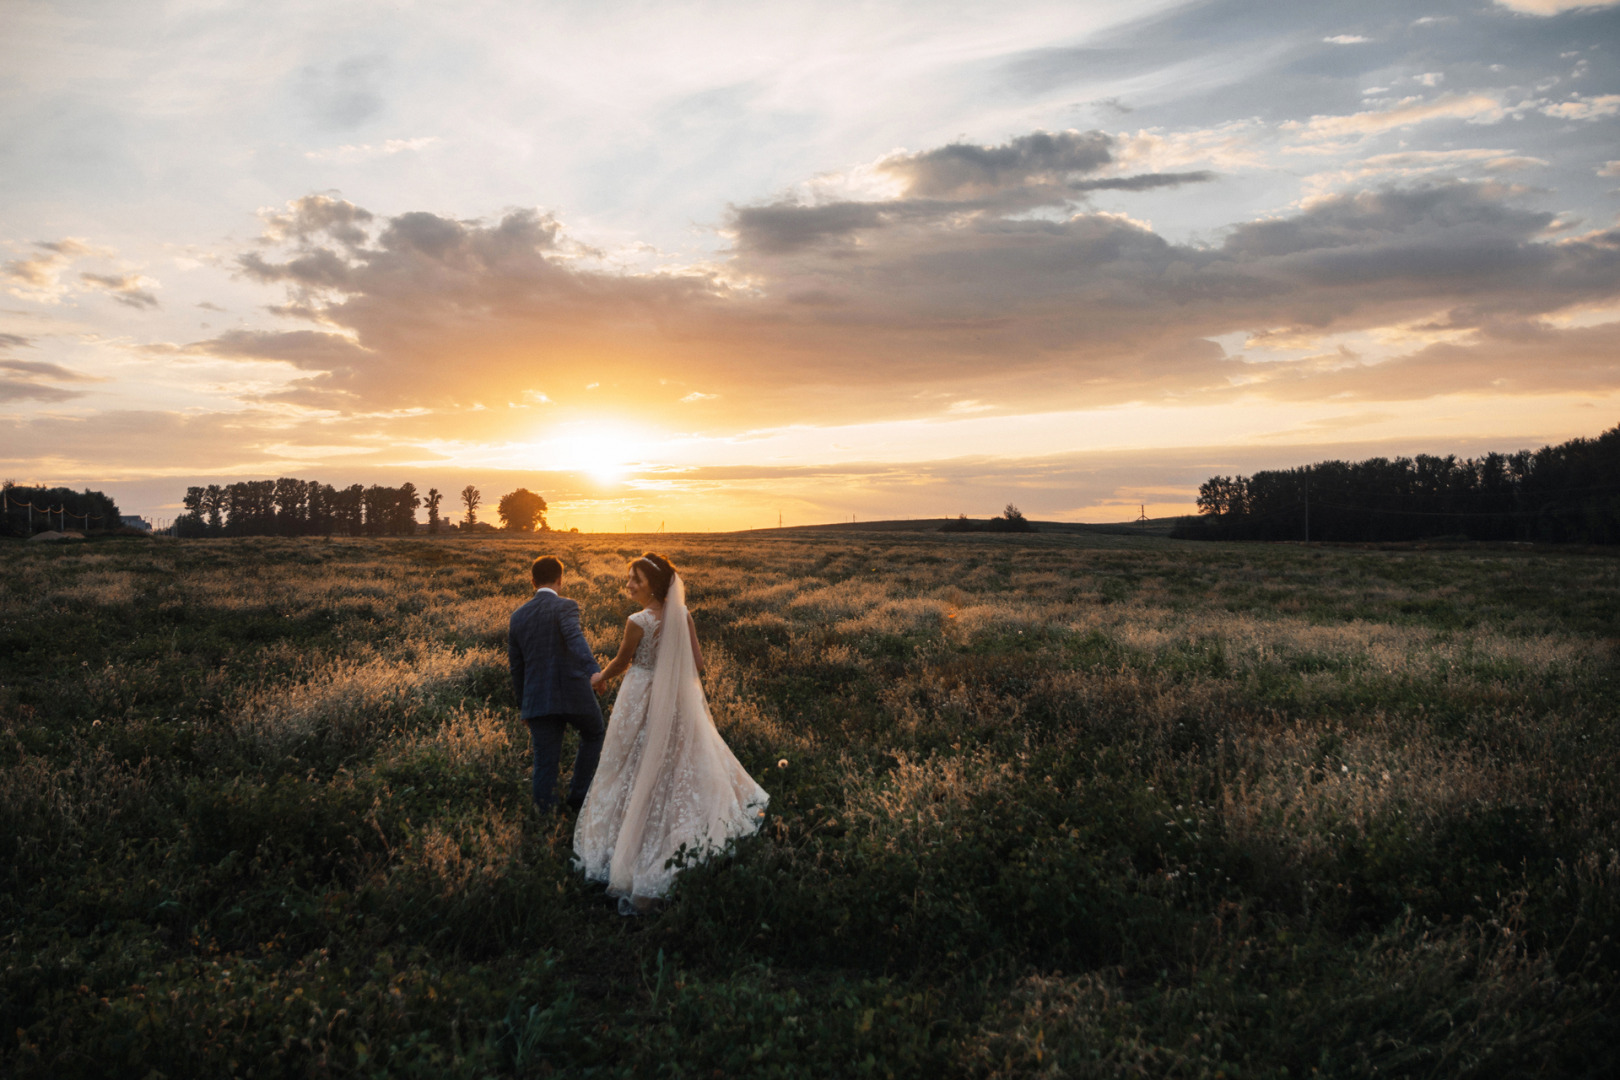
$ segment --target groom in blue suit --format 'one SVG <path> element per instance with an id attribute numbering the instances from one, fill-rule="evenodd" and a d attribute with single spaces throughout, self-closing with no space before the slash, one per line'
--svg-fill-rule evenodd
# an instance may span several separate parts
<path id="1" fill-rule="evenodd" d="M 531 797 L 542 815 L 555 809 L 555 789 L 564 728 L 574 726 L 580 737 L 567 804 L 576 810 L 581 806 L 597 767 L 606 730 L 591 684 L 591 676 L 600 669 L 582 633 L 578 603 L 557 594 L 563 567 L 557 558 L 546 556 L 535 559 L 530 568 L 535 596 L 512 614 L 509 626 L 509 662 L 520 713 L 531 733 L 534 761 Z"/>

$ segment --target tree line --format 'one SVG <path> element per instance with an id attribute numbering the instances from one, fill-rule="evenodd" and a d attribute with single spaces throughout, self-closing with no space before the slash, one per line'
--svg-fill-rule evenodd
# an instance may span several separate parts
<path id="1" fill-rule="evenodd" d="M 284 478 L 188 487 L 182 502 L 184 513 L 174 522 L 177 536 L 362 536 L 407 535 L 418 532 L 417 509 L 426 506 L 428 532 L 490 530 L 494 527 L 477 519 L 483 493 L 470 483 L 458 494 L 463 513 L 459 522 L 448 521 L 441 513 L 445 494 L 432 487 L 423 496 L 410 481 L 398 487 L 355 484 L 341 489 L 316 481 Z M 545 498 L 522 487 L 500 498 L 496 509 L 504 529 L 519 532 L 547 529 Z"/>
<path id="2" fill-rule="evenodd" d="M 79 493 L 65 487 L 25 486 L 6 479 L 0 486 L 0 536 L 25 537 L 47 530 L 112 531 L 122 527 L 121 514 L 115 501 L 104 493 L 87 489 Z"/>
<path id="3" fill-rule="evenodd" d="M 1595 438 L 1577 438 L 1556 446 L 1464 459 L 1426 455 L 1354 462 L 1328 461 L 1292 469 L 1260 471 L 1251 476 L 1213 476 L 1198 489 L 1199 517 L 1185 519 L 1171 535 L 1191 539 L 1351 541 L 1390 541 L 1440 538 L 1509 541 L 1620 543 L 1620 429 L 1619 425 Z"/>

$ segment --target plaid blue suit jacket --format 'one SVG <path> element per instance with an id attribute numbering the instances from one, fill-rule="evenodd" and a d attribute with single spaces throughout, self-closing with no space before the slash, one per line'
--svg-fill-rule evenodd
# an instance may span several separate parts
<path id="1" fill-rule="evenodd" d="M 548 591 L 537 591 L 534 597 L 514 612 L 509 623 L 509 660 L 515 696 L 524 720 L 547 715 L 600 715 L 596 696 L 590 686 L 590 676 L 600 670 L 582 632 L 578 604 Z"/>

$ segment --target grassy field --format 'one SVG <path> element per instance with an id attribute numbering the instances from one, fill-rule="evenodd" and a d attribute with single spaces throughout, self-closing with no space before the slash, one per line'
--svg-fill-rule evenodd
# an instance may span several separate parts
<path id="1" fill-rule="evenodd" d="M 624 920 L 570 869 L 568 826 L 536 819 L 527 801 L 526 744 L 505 673 L 504 628 L 542 544 L 565 559 L 598 654 L 611 653 L 630 607 L 619 591 L 624 565 L 651 537 L 559 536 L 530 540 L 133 540 L 0 547 L 0 1073 L 9 1076 L 1202 1076 L 1602 1076 L 1620 1050 L 1620 731 L 1615 678 L 1620 562 L 1610 553 L 1520 548 L 1381 549 L 1206 545 L 1102 534 L 792 533 L 656 538 L 684 571 L 711 665 L 706 683 L 721 731 L 773 798 L 766 831 L 729 857 L 687 872 L 663 915 Z"/>

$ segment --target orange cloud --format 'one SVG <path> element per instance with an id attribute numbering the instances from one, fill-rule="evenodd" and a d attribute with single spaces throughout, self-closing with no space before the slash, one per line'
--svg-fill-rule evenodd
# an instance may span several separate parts
<path id="1" fill-rule="evenodd" d="M 669 418 L 716 428 L 936 415 L 966 400 L 1012 410 L 1078 408 L 1148 400 L 1216 400 L 1242 389 L 1285 398 L 1332 389 L 1353 375 L 1295 366 L 1258 378 L 1211 339 L 1286 326 L 1299 338 L 1437 321 L 1458 332 L 1533 321 L 1562 309 L 1620 299 L 1620 230 L 1556 238 L 1556 216 L 1524 206 L 1512 186 L 1450 180 L 1321 197 L 1294 214 L 1233 225 L 1218 246 L 1173 243 L 1134 219 L 1086 209 L 1082 186 L 1109 162 L 1109 137 L 1036 134 L 995 148 L 954 146 L 884 160 L 907 181 L 904 196 L 875 202 L 775 203 L 737 208 L 729 224 L 734 248 L 721 264 L 632 275 L 591 269 L 573 257 L 557 220 L 533 211 L 512 211 L 496 221 L 461 221 L 417 210 L 384 220 L 334 197 L 311 196 L 268 218 L 266 243 L 238 260 L 246 277 L 287 290 L 286 312 L 314 322 L 307 330 L 238 330 L 170 349 L 187 354 L 285 362 L 296 374 L 271 401 L 350 413 L 432 409 L 446 438 L 515 438 L 535 422 L 524 409 L 598 410 L 605 396 L 622 417 Z M 1393 366 L 1363 384 L 1367 394 L 1449 393 L 1609 378 L 1569 337 L 1550 337 L 1514 350 L 1479 341 L 1451 346 L 1474 360 L 1427 367 L 1424 378 L 1389 381 Z M 1536 350 L 1536 378 L 1519 378 L 1512 369 Z"/>

